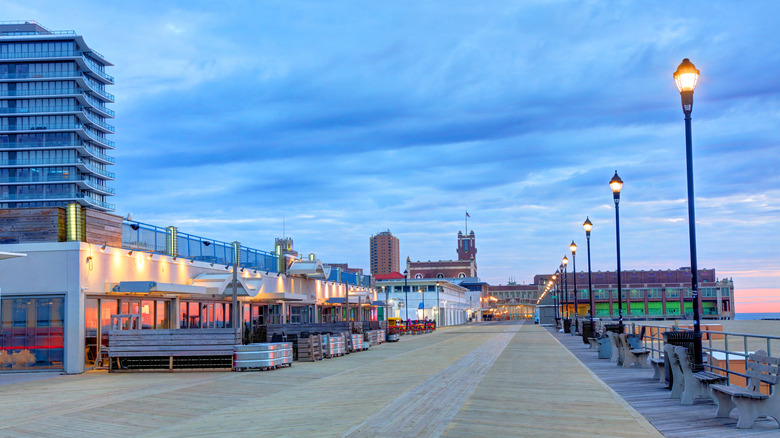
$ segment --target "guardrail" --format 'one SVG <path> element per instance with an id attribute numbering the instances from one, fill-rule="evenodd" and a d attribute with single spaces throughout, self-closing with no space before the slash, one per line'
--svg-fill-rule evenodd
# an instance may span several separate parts
<path id="1" fill-rule="evenodd" d="M 713 330 L 701 330 L 702 336 L 702 352 L 707 355 L 707 363 L 703 364 L 712 372 L 722 371 L 728 378 L 731 383 L 731 376 L 739 376 L 747 379 L 746 373 L 731 369 L 730 362 L 734 360 L 746 360 L 750 353 L 763 348 L 769 356 L 776 356 L 780 349 L 780 336 L 729 332 Z M 663 333 L 669 331 L 675 331 L 675 326 L 660 326 L 632 323 L 625 325 L 629 333 L 641 334 L 643 326 L 645 330 L 643 338 L 644 348 L 651 350 L 651 356 L 660 358 L 663 352 L 664 342 Z M 723 360 L 714 358 L 712 353 L 721 353 L 726 356 Z M 715 360 L 725 363 L 725 367 L 715 363 Z M 742 348 L 742 350 L 732 350 L 732 348 Z"/>
<path id="2" fill-rule="evenodd" d="M 234 255 L 234 248 L 232 243 L 186 233 L 176 230 L 175 254 L 170 254 L 172 235 L 171 229 L 134 221 L 124 220 L 122 227 L 122 248 L 174 255 L 178 257 L 210 263 L 214 266 L 224 265 L 228 270 L 233 263 Z M 279 268 L 278 256 L 273 253 L 241 245 L 239 253 L 239 264 L 240 268 L 279 273 Z M 335 268 L 330 271 L 329 281 L 340 281 L 359 286 L 370 287 L 371 276 L 365 276 Z"/>

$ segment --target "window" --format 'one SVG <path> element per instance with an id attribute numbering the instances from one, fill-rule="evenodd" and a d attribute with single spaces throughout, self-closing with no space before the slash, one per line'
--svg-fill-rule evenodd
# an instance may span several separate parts
<path id="1" fill-rule="evenodd" d="M 418 279 L 422 279 L 423 277 L 423 275 L 419 273 L 415 275 L 415 278 Z"/>

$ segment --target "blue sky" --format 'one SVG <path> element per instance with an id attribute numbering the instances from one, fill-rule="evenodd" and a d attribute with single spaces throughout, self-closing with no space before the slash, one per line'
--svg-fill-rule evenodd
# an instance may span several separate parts
<path id="1" fill-rule="evenodd" d="M 477 236 L 479 276 L 492 283 L 530 282 L 534 274 L 554 272 L 573 238 L 584 253 L 585 239 L 581 225 L 587 215 L 594 223 L 592 254 L 594 270 L 615 270 L 614 212 L 608 183 L 616 168 L 625 182 L 621 203 L 621 238 L 624 269 L 663 269 L 689 266 L 683 116 L 671 73 L 686 56 L 703 72 L 694 96 L 693 131 L 699 265 L 734 279 L 742 304 L 769 303 L 780 312 L 780 271 L 775 250 L 780 242 L 779 80 L 780 46 L 776 24 L 780 3 L 509 1 L 337 1 L 125 2 L 0 0 L 4 20 L 34 19 L 50 29 L 74 29 L 116 65 L 108 70 L 116 79 L 116 133 L 117 213 L 159 226 L 176 225 L 183 231 L 270 250 L 284 220 L 299 252 L 315 252 L 326 262 L 344 262 L 368 269 L 368 236 L 388 228 L 400 239 L 402 259 L 431 260 L 455 258 L 456 235 L 468 209 Z M 586 268 L 585 257 L 578 257 L 578 269 Z"/>

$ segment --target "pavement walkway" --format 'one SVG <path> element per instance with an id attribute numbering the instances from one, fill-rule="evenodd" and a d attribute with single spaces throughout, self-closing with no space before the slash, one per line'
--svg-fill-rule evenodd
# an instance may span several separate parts
<path id="1" fill-rule="evenodd" d="M 609 436 L 642 437 L 661 436 L 656 429 L 583 365 L 546 330 L 532 324 L 511 321 L 442 328 L 432 334 L 402 337 L 399 343 L 387 343 L 343 357 L 311 363 L 295 362 L 291 368 L 262 372 L 107 373 L 99 371 L 0 385 L 0 436 L 77 436 L 92 435 L 131 436 L 321 436 L 325 437 L 534 436 Z"/>

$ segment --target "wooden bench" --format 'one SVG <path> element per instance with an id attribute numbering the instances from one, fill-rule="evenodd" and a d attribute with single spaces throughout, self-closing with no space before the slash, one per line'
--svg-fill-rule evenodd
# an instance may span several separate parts
<path id="1" fill-rule="evenodd" d="M 653 379 L 658 379 L 660 383 L 665 383 L 665 362 L 663 357 L 656 358 L 654 357 L 649 357 L 649 361 L 652 366 L 654 370 Z"/>
<path id="2" fill-rule="evenodd" d="M 681 346 L 675 346 L 673 350 L 682 373 L 683 379 L 683 392 L 681 396 L 681 405 L 692 405 L 697 398 L 712 398 L 709 387 L 714 384 L 721 384 L 727 382 L 727 377 L 722 375 L 706 371 L 702 371 L 694 372 L 691 365 L 688 355 L 688 348 Z"/>
<path id="3" fill-rule="evenodd" d="M 629 368 L 634 364 L 638 365 L 642 368 L 648 368 L 647 359 L 651 351 L 643 348 L 631 348 L 631 347 L 626 334 L 622 333 L 619 335 L 619 339 L 623 353 L 623 357 L 622 366 L 625 368 Z"/>
<path id="4" fill-rule="evenodd" d="M 235 341 L 233 329 L 185 329 L 163 330 L 109 330 L 109 345 L 108 349 L 109 371 L 154 369 L 158 370 L 189 369 L 216 369 L 231 368 Z M 167 361 L 160 360 L 167 357 Z"/>
<path id="5" fill-rule="evenodd" d="M 716 417 L 729 417 L 731 411 L 736 407 L 740 415 L 737 424 L 737 428 L 751 428 L 756 419 L 763 416 L 772 417 L 780 426 L 780 398 L 776 387 L 771 395 L 761 393 L 761 387 L 762 381 L 771 385 L 778 385 L 778 371 L 780 367 L 780 358 L 768 356 L 765 351 L 760 350 L 748 356 L 746 363 L 746 373 L 748 377 L 748 383 L 746 388 L 728 385 L 711 385 L 711 391 L 718 404 Z"/>

